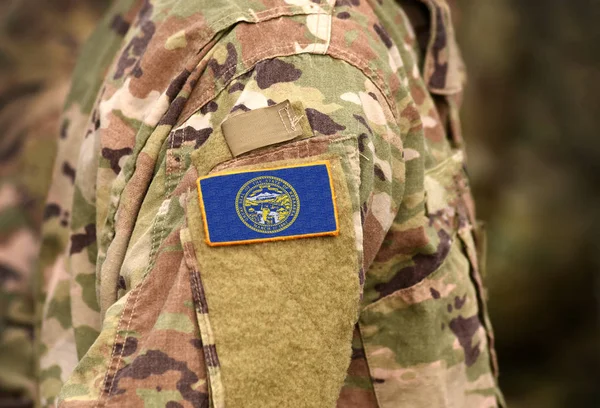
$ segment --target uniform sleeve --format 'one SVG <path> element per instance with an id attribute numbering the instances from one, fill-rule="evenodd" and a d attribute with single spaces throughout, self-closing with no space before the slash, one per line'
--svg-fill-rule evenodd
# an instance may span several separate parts
<path id="1" fill-rule="evenodd" d="M 104 399 L 126 406 L 161 400 L 168 406 L 194 405 L 283 407 L 288 406 L 334 406 L 343 386 L 346 394 L 356 391 L 366 401 L 372 401 L 369 374 L 351 364 L 351 353 L 365 365 L 355 330 L 362 299 L 364 276 L 396 214 L 403 196 L 405 171 L 400 128 L 383 94 L 359 69 L 327 56 L 304 54 L 265 60 L 230 81 L 226 87 L 175 126 L 161 145 L 153 144 L 157 160 L 148 189 L 136 215 L 133 230 L 119 269 L 117 301 L 106 310 L 101 331 L 60 393 L 63 407 Z M 227 120 L 239 121 L 245 114 L 274 108 L 283 128 L 293 125 L 298 136 L 282 142 L 266 143 L 234 158 L 223 123 Z M 270 115 L 234 132 L 242 140 L 265 134 L 275 119 Z M 217 232 L 226 235 L 221 245 L 213 245 Z"/>
<path id="2" fill-rule="evenodd" d="M 190 257 L 199 270 L 210 323 L 210 331 L 215 337 L 205 340 L 215 344 L 222 374 L 220 380 L 232 405 L 242 404 L 248 394 L 254 393 L 256 401 L 268 401 L 269 406 L 286 406 L 286 401 L 298 401 L 303 389 L 318 390 L 314 395 L 303 397 L 307 406 L 334 406 L 342 383 L 347 382 L 346 394 L 357 384 L 347 374 L 353 330 L 359 313 L 366 270 L 371 263 L 397 213 L 403 193 L 404 166 L 400 131 L 384 97 L 363 73 L 343 62 L 326 57 L 300 55 L 261 62 L 232 98 L 217 106 L 228 113 L 226 121 L 191 157 L 200 178 L 197 188 L 201 198 L 193 194 L 187 201 L 187 228 L 193 245 L 189 247 Z M 277 109 L 286 100 L 290 101 L 292 122 L 304 123 L 302 136 L 291 141 L 263 147 L 234 158 L 219 156 L 238 136 L 227 125 L 270 106 Z M 289 216 L 284 202 L 281 217 L 299 216 L 288 229 L 270 234 L 271 225 L 287 227 L 273 212 L 279 211 L 276 203 L 273 207 L 261 195 L 270 192 L 292 197 Z M 302 237 L 302 232 L 328 231 L 327 200 L 332 189 L 338 220 L 337 236 Z M 240 137 L 244 140 L 260 136 L 271 120 L 266 115 L 264 122 L 248 128 Z M 295 209 L 295 196 L 268 179 L 273 176 L 283 178 L 298 192 L 299 210 Z M 328 163 L 332 184 L 322 183 L 317 176 L 318 164 Z M 192 116 L 185 126 L 200 122 L 201 112 Z M 362 384 L 368 394 L 370 379 L 365 375 Z M 249 380 L 261 372 L 260 386 Z M 274 391 L 269 385 L 277 381 L 281 387 Z M 305 187 L 313 193 L 304 195 L 300 190 Z M 248 229 L 259 230 L 258 234 L 248 234 Z M 256 205 L 254 197 L 262 197 Z M 235 203 L 228 210 L 227 202 Z"/>

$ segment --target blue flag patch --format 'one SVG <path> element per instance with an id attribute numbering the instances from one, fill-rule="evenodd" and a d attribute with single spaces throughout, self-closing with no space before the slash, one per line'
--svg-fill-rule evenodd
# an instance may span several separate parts
<path id="1" fill-rule="evenodd" d="M 200 177 L 197 181 L 201 211 L 203 215 L 207 244 L 213 246 L 241 244 L 308 237 L 337 235 L 339 231 L 333 184 L 328 161 L 318 161 L 313 163 L 266 169 L 250 170 L 224 173 Z"/>

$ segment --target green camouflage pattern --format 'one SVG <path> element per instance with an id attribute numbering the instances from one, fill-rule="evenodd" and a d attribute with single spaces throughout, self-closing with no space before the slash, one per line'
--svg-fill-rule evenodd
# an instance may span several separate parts
<path id="1" fill-rule="evenodd" d="M 51 2 L 38 2 L 33 6 L 31 1 L 12 1 L 0 3 L 0 254 L 0 406 L 20 407 L 31 406 L 37 397 L 36 360 L 34 351 L 35 301 L 38 279 L 35 273 L 40 240 L 40 231 L 44 215 L 44 205 L 50 181 L 64 98 L 67 93 L 77 51 L 101 12 L 102 6 L 92 6 L 90 1 L 71 2 L 58 0 Z M 68 19 L 69 24 L 57 23 Z"/>
<path id="2" fill-rule="evenodd" d="M 52 107 L 52 102 L 65 96 L 66 83 L 61 87 L 44 89 L 33 94 L 23 95 L 17 100 L 4 107 L 0 119 L 3 137 L 0 143 L 0 315 L 0 404 L 27 404 L 36 398 L 33 337 L 34 333 L 34 300 L 33 291 L 35 262 L 39 245 L 39 229 L 41 225 L 44 206 L 45 190 L 50 181 L 48 171 L 51 167 L 54 138 L 61 112 L 60 105 Z M 16 120 L 24 108 L 28 109 L 29 115 L 25 120 Z"/>
<path id="3" fill-rule="evenodd" d="M 196 217 L 195 179 L 212 171 L 308 160 L 325 155 L 338 158 L 344 171 L 352 212 L 357 281 L 363 289 L 352 344 L 348 343 L 348 372 L 335 395 L 325 395 L 323 401 L 337 401 L 337 407 L 495 407 L 504 405 L 498 388 L 492 331 L 485 308 L 485 292 L 481 281 L 483 232 L 476 220 L 467 179 L 458 113 L 464 74 L 447 7 L 443 1 L 341 0 L 202 0 L 194 1 L 121 1 L 109 12 L 84 51 L 67 104 L 46 210 L 41 257 L 40 404 L 78 407 L 123 406 L 209 407 L 241 406 L 227 390 L 227 367 L 219 358 L 219 339 L 210 318 L 211 301 L 206 295 Z M 274 105 L 287 99 L 303 110 L 305 138 L 233 159 L 220 130 L 220 124 L 233 113 Z M 420 19 L 427 22 L 426 42 L 418 41 L 414 29 Z M 244 406 L 274 406 L 270 401 L 249 401 Z M 288 406 L 307 406 L 299 396 Z"/>

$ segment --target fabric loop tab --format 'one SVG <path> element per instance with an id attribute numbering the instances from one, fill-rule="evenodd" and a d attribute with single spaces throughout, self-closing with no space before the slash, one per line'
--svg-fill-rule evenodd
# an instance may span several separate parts
<path id="1" fill-rule="evenodd" d="M 296 114 L 288 99 L 285 101 L 269 107 L 257 109 L 242 113 L 231 117 L 224 121 L 221 127 L 226 141 L 233 155 L 238 156 L 244 153 L 263 147 L 291 140 L 302 135 L 302 128 L 299 123 L 302 116 Z"/>

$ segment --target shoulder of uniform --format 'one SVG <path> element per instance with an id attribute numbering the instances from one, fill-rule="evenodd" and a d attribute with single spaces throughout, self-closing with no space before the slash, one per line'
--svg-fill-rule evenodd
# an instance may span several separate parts
<path id="1" fill-rule="evenodd" d="M 204 69 L 199 78 L 181 117 L 179 122 L 215 96 L 215 91 L 223 89 L 235 78 L 252 70 L 264 61 L 301 54 L 312 55 L 323 55 L 353 66 L 377 86 L 388 103 L 394 111 L 394 89 L 403 86 L 396 75 L 398 70 L 403 64 L 397 47 L 392 41 L 379 21 L 376 14 L 367 2 L 345 1 L 311 2 L 293 1 L 304 6 L 296 5 L 293 13 L 287 13 L 279 9 L 272 9 L 268 15 L 255 22 L 249 22 L 242 19 L 223 32 L 209 48 L 204 50 L 205 58 L 197 64 Z M 331 63 L 338 66 L 343 72 L 342 63 Z M 332 75 L 333 80 L 341 79 Z"/>
<path id="2" fill-rule="evenodd" d="M 136 98 L 144 99 L 152 95 L 163 95 L 170 108 L 160 124 L 179 125 L 194 112 L 212 100 L 235 79 L 251 71 L 261 62 L 293 55 L 325 55 L 353 66 L 366 76 L 376 85 L 394 112 L 395 91 L 407 85 L 397 74 L 402 65 L 397 47 L 386 32 L 369 2 L 354 0 L 230 0 L 202 4 L 202 9 L 189 2 L 182 1 L 161 5 L 154 4 L 140 10 L 105 81 L 103 99 L 111 98 L 118 90 L 124 88 Z"/>

